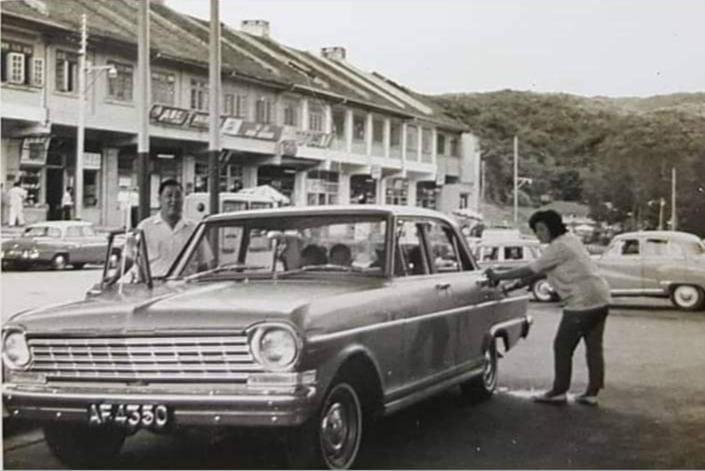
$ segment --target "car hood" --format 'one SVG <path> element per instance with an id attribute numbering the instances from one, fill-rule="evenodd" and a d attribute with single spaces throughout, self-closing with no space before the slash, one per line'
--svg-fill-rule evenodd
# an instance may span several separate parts
<path id="1" fill-rule="evenodd" d="M 26 237 L 24 238 L 17 238 L 11 239 L 7 241 L 2 242 L 2 249 L 5 250 L 13 249 L 16 250 L 21 250 L 30 249 L 42 244 L 55 243 L 61 240 L 59 239 L 47 237 Z"/>
<path id="2" fill-rule="evenodd" d="M 200 283 L 167 282 L 151 290 L 143 286 L 124 285 L 122 295 L 115 287 L 97 296 L 82 301 L 23 312 L 14 316 L 9 323 L 23 326 L 29 333 L 79 335 L 82 333 L 106 335 L 145 334 L 157 332 L 221 332 L 225 330 L 242 330 L 257 322 L 267 320 L 288 320 L 296 324 L 303 322 L 301 318 L 314 303 L 328 301 L 337 296 L 378 287 L 384 281 L 379 279 L 356 279 L 327 281 L 317 280 L 259 280 Z"/>

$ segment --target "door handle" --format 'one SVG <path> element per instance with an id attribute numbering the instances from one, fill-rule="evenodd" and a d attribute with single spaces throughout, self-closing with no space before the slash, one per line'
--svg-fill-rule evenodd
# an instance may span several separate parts
<path id="1" fill-rule="evenodd" d="M 437 290 L 446 290 L 450 288 L 451 284 L 447 282 L 443 283 L 439 283 L 435 286 Z"/>

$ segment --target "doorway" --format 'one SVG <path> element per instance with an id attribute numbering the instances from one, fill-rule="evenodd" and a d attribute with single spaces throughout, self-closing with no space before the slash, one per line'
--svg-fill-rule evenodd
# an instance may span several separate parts
<path id="1" fill-rule="evenodd" d="M 64 172 L 63 168 L 58 168 L 46 167 L 46 202 L 49 207 L 47 217 L 48 220 L 61 220 L 63 215 L 61 204 L 63 193 L 64 181 Z"/>

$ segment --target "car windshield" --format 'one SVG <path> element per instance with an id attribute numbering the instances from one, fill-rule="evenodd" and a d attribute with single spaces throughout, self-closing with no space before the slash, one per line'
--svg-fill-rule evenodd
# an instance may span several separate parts
<path id="1" fill-rule="evenodd" d="M 375 276 L 382 275 L 384 264 L 383 260 L 386 223 L 383 216 L 355 215 L 318 216 L 307 215 L 281 217 L 241 219 L 208 223 L 185 251 L 183 260 L 175 264 L 173 276 L 197 280 L 211 277 L 250 276 L 275 276 L 298 273 L 317 273 L 321 276 L 329 276 L 330 272 L 344 272 Z"/>
<path id="2" fill-rule="evenodd" d="M 43 237 L 60 238 L 61 234 L 60 230 L 58 228 L 46 226 L 32 226 L 26 228 L 23 233 L 21 237 Z"/>

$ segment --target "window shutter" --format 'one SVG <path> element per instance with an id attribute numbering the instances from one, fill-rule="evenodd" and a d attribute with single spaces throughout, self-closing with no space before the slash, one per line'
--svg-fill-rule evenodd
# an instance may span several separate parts
<path id="1" fill-rule="evenodd" d="M 39 87 L 43 87 L 45 78 L 45 66 L 43 58 L 34 58 L 33 60 L 32 81 L 32 85 Z"/>
<path id="2" fill-rule="evenodd" d="M 21 53 L 13 53 L 7 53 L 8 67 L 9 71 L 8 82 L 18 84 L 23 84 L 25 81 L 25 55 Z"/>

